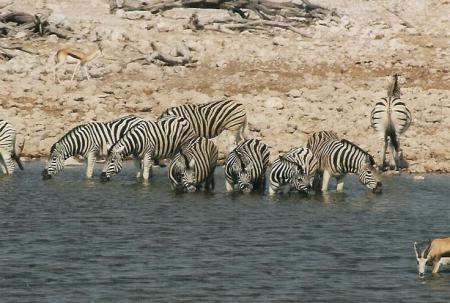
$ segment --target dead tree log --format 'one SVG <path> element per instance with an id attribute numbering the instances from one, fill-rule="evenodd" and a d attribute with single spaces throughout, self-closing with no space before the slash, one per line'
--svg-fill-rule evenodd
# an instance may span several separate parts
<path id="1" fill-rule="evenodd" d="M 145 57 L 140 57 L 128 62 L 127 64 L 138 61 L 144 61 L 148 64 L 160 62 L 164 65 L 171 66 L 184 66 L 189 65 L 196 62 L 192 57 L 191 53 L 188 47 L 181 43 L 174 47 L 170 53 L 165 52 L 153 42 L 151 42 L 151 46 L 154 52 Z"/>
<path id="2" fill-rule="evenodd" d="M 276 2 L 268 0 L 145 0 L 141 1 L 127 0 L 109 0 L 111 13 L 118 8 L 128 11 L 148 11 L 154 14 L 159 13 L 176 8 L 220 9 L 227 10 L 238 15 L 238 18 L 228 18 L 208 22 L 201 24 L 196 15 L 192 15 L 188 23 L 185 27 L 194 30 L 206 29 L 215 30 L 226 32 L 240 31 L 252 29 L 266 29 L 271 27 L 287 29 L 307 37 L 309 36 L 297 29 L 305 24 L 308 24 L 317 19 L 322 19 L 335 13 L 325 8 L 311 3 L 307 0 L 302 0 L 302 3 L 284 2 Z"/>

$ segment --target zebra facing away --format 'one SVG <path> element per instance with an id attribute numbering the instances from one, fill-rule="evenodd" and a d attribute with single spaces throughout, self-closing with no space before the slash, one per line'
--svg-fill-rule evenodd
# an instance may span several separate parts
<path id="1" fill-rule="evenodd" d="M 43 179 L 49 179 L 64 168 L 64 161 L 72 156 L 81 155 L 86 161 L 87 166 L 86 175 L 89 179 L 93 176 L 94 165 L 97 158 L 106 156 L 108 148 L 113 144 L 131 128 L 144 120 L 134 116 L 127 116 L 119 119 L 104 123 L 100 122 L 91 122 L 77 126 L 67 133 L 51 147 L 50 153 L 46 167 L 42 173 Z"/>
<path id="2" fill-rule="evenodd" d="M 311 189 L 313 180 L 315 176 L 318 165 L 317 161 L 312 152 L 307 148 L 300 147 L 290 150 L 287 154 L 282 155 L 273 162 L 271 171 L 269 175 L 269 194 L 272 195 L 279 193 L 286 193 L 290 191 L 296 191 L 302 193 L 308 193 Z"/>
<path id="3" fill-rule="evenodd" d="M 226 190 L 230 192 L 236 189 L 236 190 L 244 192 L 249 192 L 252 190 L 257 190 L 264 191 L 266 178 L 265 175 L 269 162 L 269 158 L 270 154 L 267 145 L 256 139 L 247 139 L 239 144 L 228 156 L 224 167 L 225 171 L 226 186 Z"/>
<path id="4" fill-rule="evenodd" d="M 142 167 L 142 178 L 148 181 L 153 160 L 161 160 L 172 157 L 178 152 L 183 145 L 187 143 L 196 136 L 189 122 L 185 119 L 180 117 L 169 116 L 154 122 L 146 121 L 142 121 L 126 133 L 109 149 L 107 158 L 101 176 L 101 181 L 109 181 L 112 175 L 116 174 L 121 171 L 123 165 L 123 161 L 127 156 L 131 155 L 140 160 L 136 163 L 141 163 Z"/>
<path id="5" fill-rule="evenodd" d="M 195 192 L 201 188 L 203 183 L 206 190 L 214 189 L 215 185 L 214 176 L 214 172 L 218 157 L 218 150 L 215 144 L 209 139 L 202 137 L 194 139 L 182 148 L 173 158 L 169 167 L 169 179 L 171 182 L 174 190 L 179 191 Z"/>
<path id="6" fill-rule="evenodd" d="M 21 170 L 23 170 L 23 166 L 20 160 L 20 151 L 23 147 L 23 141 L 20 147 L 16 147 L 16 131 L 13 125 L 4 120 L 0 120 L 0 166 L 3 173 L 11 175 L 14 171 L 15 167 L 14 161 L 16 162 Z"/>
<path id="7" fill-rule="evenodd" d="M 412 119 L 411 113 L 404 103 L 400 99 L 400 87 L 398 81 L 398 76 L 396 73 L 392 78 L 392 80 L 388 87 L 387 98 L 382 98 L 382 101 L 377 102 L 371 113 L 371 125 L 378 133 L 380 138 L 384 143 L 381 159 L 381 168 L 384 170 L 386 166 L 386 151 L 389 144 L 391 153 L 395 163 L 395 169 L 398 170 L 402 168 L 400 156 L 400 145 L 399 136 L 405 132 L 410 126 Z"/>
<path id="8" fill-rule="evenodd" d="M 321 186 L 321 191 L 327 191 L 330 177 L 336 177 L 337 181 L 337 191 L 342 192 L 344 188 L 344 176 L 348 173 L 353 173 L 358 175 L 361 183 L 371 189 L 376 193 L 380 193 L 382 189 L 382 183 L 376 180 L 373 173 L 375 162 L 372 156 L 356 145 L 348 140 L 343 139 L 341 140 L 330 140 L 326 142 L 318 153 L 317 156 L 319 163 L 319 169 L 323 174 L 323 178 Z"/>
<path id="9" fill-rule="evenodd" d="M 247 120 L 246 111 L 243 105 L 232 100 L 226 99 L 197 105 L 189 104 L 179 106 L 166 109 L 161 115 L 161 117 L 168 116 L 178 116 L 187 119 L 191 124 L 198 137 L 213 138 L 217 136 L 226 129 L 229 133 L 229 143 L 234 147 L 242 140 L 246 138 L 244 133 L 247 126 Z"/>

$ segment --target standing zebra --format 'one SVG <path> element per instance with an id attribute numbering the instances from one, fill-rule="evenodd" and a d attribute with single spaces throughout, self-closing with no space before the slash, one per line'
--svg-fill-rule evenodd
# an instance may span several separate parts
<path id="1" fill-rule="evenodd" d="M 229 133 L 229 140 L 233 147 L 243 139 L 245 139 L 245 129 L 247 125 L 247 118 L 245 109 L 243 105 L 232 100 L 221 100 L 198 105 L 188 104 L 170 108 L 164 111 L 161 115 L 161 117 L 168 116 L 178 116 L 187 119 L 191 124 L 198 137 L 213 138 L 219 135 L 222 131 L 226 130 L 233 133 Z"/>
<path id="2" fill-rule="evenodd" d="M 333 139 L 335 140 L 328 140 L 316 154 L 319 162 L 319 169 L 323 174 L 323 179 L 321 187 L 321 191 L 327 191 L 329 181 L 331 176 L 336 177 L 337 181 L 337 191 L 342 192 L 344 188 L 344 183 L 343 178 L 348 173 L 353 173 L 359 176 L 360 182 L 377 193 L 381 192 L 382 186 L 381 182 L 376 181 L 373 174 L 373 167 L 375 163 L 373 157 L 365 151 L 353 143 L 345 139 L 339 140 Z"/>
<path id="3" fill-rule="evenodd" d="M 293 190 L 303 193 L 307 193 L 310 191 L 314 177 L 315 176 L 318 164 L 314 154 L 307 148 L 302 147 L 293 149 L 278 158 L 273 162 L 271 171 L 269 177 L 269 194 L 273 195 L 277 193 L 286 193 Z"/>
<path id="4" fill-rule="evenodd" d="M 256 139 L 249 139 L 242 142 L 229 154 L 224 167 L 225 170 L 226 186 L 227 191 L 233 191 L 236 185 L 238 190 L 245 192 L 249 192 L 254 189 L 257 190 L 264 191 L 266 178 L 265 175 L 267 167 L 269 163 L 269 158 L 270 154 L 267 145 Z"/>
<path id="5" fill-rule="evenodd" d="M 117 174 L 122 168 L 124 158 L 131 155 L 141 160 L 142 164 L 142 176 L 144 180 L 148 180 L 153 160 L 160 160 L 172 157 L 178 152 L 183 145 L 187 143 L 196 136 L 189 122 L 185 118 L 169 116 L 169 117 L 162 118 L 155 122 L 146 121 L 142 121 L 126 133 L 109 149 L 107 158 L 101 176 L 101 181 L 109 181 L 112 175 Z"/>
<path id="6" fill-rule="evenodd" d="M 15 167 L 13 160 L 17 163 L 20 169 L 23 170 L 23 167 L 20 158 L 19 152 L 16 147 L 16 132 L 13 125 L 4 120 L 0 120 L 0 166 L 4 174 L 13 174 Z"/>
<path id="7" fill-rule="evenodd" d="M 92 176 L 96 159 L 107 155 L 108 148 L 113 144 L 131 128 L 144 120 L 134 116 L 127 116 L 119 119 L 104 123 L 100 122 L 93 122 L 80 125 L 75 127 L 66 134 L 51 147 L 50 153 L 47 165 L 42 173 L 43 179 L 48 179 L 55 175 L 64 168 L 64 161 L 73 156 L 80 155 L 86 159 L 87 168 L 86 175 L 90 179 Z"/>
<path id="8" fill-rule="evenodd" d="M 402 168 L 400 164 L 400 145 L 399 136 L 405 132 L 410 126 L 412 119 L 411 113 L 404 103 L 400 99 L 400 87 L 398 81 L 398 76 L 396 73 L 392 78 L 392 80 L 388 87 L 387 98 L 382 98 L 382 101 L 377 102 L 371 113 L 371 126 L 378 132 L 380 139 L 384 141 L 384 145 L 382 153 L 381 164 L 381 168 L 384 170 L 386 166 L 386 151 L 389 143 L 391 154 L 395 162 L 395 169 L 398 170 Z"/>
<path id="9" fill-rule="evenodd" d="M 174 189 L 180 191 L 194 192 L 201 188 L 203 182 L 206 190 L 214 189 L 215 185 L 214 176 L 214 172 L 218 157 L 218 150 L 215 144 L 210 140 L 204 137 L 200 137 L 192 140 L 179 151 L 172 160 L 169 169 L 169 179 L 171 182 Z"/>

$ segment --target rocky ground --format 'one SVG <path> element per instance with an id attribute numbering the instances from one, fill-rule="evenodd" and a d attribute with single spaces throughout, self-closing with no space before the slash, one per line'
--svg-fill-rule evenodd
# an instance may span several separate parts
<path id="1" fill-rule="evenodd" d="M 21 0 L 1 9 L 2 13 L 15 10 L 33 13 L 46 10 L 50 13 L 49 22 L 72 28 L 74 38 L 66 40 L 53 36 L 25 39 L 19 34 L 12 38 L 1 38 L 0 44 L 20 46 L 33 53 L 18 51 L 17 56 L 8 61 L 0 61 L 0 117 L 13 123 L 27 141 L 23 153 L 31 157 L 46 156 L 52 144 L 75 125 L 92 120 L 105 121 L 132 114 L 153 120 L 167 107 L 189 103 L 201 103 L 227 96 L 243 103 L 247 108 L 249 124 L 248 136 L 259 138 L 270 146 L 272 159 L 280 153 L 305 144 L 308 134 L 320 130 L 334 130 L 342 137 L 354 141 L 379 159 L 381 144 L 370 125 L 369 114 L 376 101 L 386 94 L 386 76 L 395 73 L 402 74 L 402 97 L 411 111 L 414 121 L 410 128 L 401 138 L 403 152 L 412 172 L 450 172 L 450 97 L 449 50 L 450 2 L 441 0 L 419 1 L 374 1 L 318 0 L 314 2 L 329 8 L 335 8 L 340 17 L 321 21 L 302 29 L 310 38 L 286 30 L 276 29 L 230 33 L 184 29 L 194 9 L 176 9 L 157 15 L 119 12 L 110 16 L 107 0 L 58 1 L 54 0 Z M 66 64 L 59 69 L 63 84 L 53 82 L 52 69 L 55 51 L 61 47 L 74 47 L 87 51 L 97 48 L 95 41 L 99 36 L 103 47 L 103 56 L 95 59 L 88 65 L 92 79 L 88 81 L 79 74 L 75 82 L 69 81 L 74 65 Z M 188 47 L 195 62 L 187 66 L 164 66 L 143 61 L 129 62 L 152 52 L 151 41 L 168 51 L 180 44 Z M 228 13 L 224 11 L 198 10 L 199 21 Z M 216 139 L 224 152 L 225 135 Z"/>

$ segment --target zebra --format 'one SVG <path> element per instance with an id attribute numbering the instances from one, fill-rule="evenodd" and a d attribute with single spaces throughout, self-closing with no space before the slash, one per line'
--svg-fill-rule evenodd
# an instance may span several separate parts
<path id="1" fill-rule="evenodd" d="M 142 171 L 141 175 L 144 180 L 148 180 L 151 170 L 151 165 L 154 160 L 160 160 L 173 157 L 180 149 L 183 145 L 188 143 L 192 139 L 197 137 L 194 132 L 188 120 L 180 117 L 169 116 L 160 119 L 155 122 L 146 121 L 142 121 L 126 133 L 109 149 L 107 158 L 101 174 L 101 181 L 109 181 L 111 176 L 120 172 L 123 165 L 123 159 L 130 155 L 132 155 L 140 161 L 142 165 Z"/>
<path id="2" fill-rule="evenodd" d="M 281 155 L 273 162 L 269 177 L 269 194 L 272 195 L 279 193 L 286 193 L 294 190 L 301 193 L 307 193 L 311 190 L 313 181 L 318 165 L 317 161 L 312 151 L 304 147 L 295 148 L 283 155 Z"/>
<path id="3" fill-rule="evenodd" d="M 215 185 L 214 174 L 215 169 L 218 158 L 218 149 L 212 141 L 203 137 L 198 137 L 187 144 L 174 156 L 169 167 L 168 176 L 174 190 L 179 191 L 195 192 L 200 189 L 203 183 L 206 190 L 214 189 Z"/>
<path id="4" fill-rule="evenodd" d="M 42 173 L 43 179 L 49 179 L 63 169 L 65 160 L 73 156 L 80 155 L 86 159 L 87 168 L 86 173 L 86 178 L 92 178 L 95 162 L 97 158 L 106 156 L 108 148 L 123 136 L 128 130 L 142 121 L 144 121 L 140 118 L 135 116 L 126 116 L 106 123 L 100 122 L 92 122 L 76 126 L 55 143 L 51 146 L 48 162 Z"/>
<path id="5" fill-rule="evenodd" d="M 4 174 L 13 174 L 15 167 L 14 160 L 22 171 L 23 170 L 23 166 L 20 159 L 20 152 L 16 146 L 16 131 L 12 124 L 4 120 L 0 120 L 0 166 Z M 23 142 L 19 149 L 23 148 Z"/>
<path id="6" fill-rule="evenodd" d="M 331 140 L 339 139 L 337 134 L 332 131 L 322 131 L 324 130 L 313 133 L 309 136 L 307 142 L 306 147 L 312 151 L 317 161 L 321 158 L 319 157 L 319 153 L 323 148 L 325 144 Z M 313 186 L 312 186 L 314 190 L 319 191 L 322 183 L 323 173 L 320 169 L 320 165 L 318 162 L 318 169 L 314 178 L 313 182 Z"/>
<path id="7" fill-rule="evenodd" d="M 164 111 L 160 117 L 169 116 L 178 116 L 187 119 L 191 124 L 198 137 L 213 138 L 219 135 L 222 131 L 226 130 L 233 133 L 229 133 L 229 142 L 234 148 L 241 140 L 245 139 L 245 130 L 247 126 L 247 118 L 246 111 L 243 105 L 232 100 L 226 99 L 197 105 L 189 104 L 169 108 Z"/>
<path id="8" fill-rule="evenodd" d="M 257 190 L 264 191 L 266 178 L 265 174 L 269 163 L 269 158 L 270 154 L 267 145 L 256 139 L 247 139 L 240 143 L 228 156 L 224 167 L 226 183 L 226 190 L 230 192 L 234 190 L 236 186 L 239 191 L 245 192 L 249 192 L 254 189 Z"/>
<path id="9" fill-rule="evenodd" d="M 373 173 L 375 162 L 371 155 L 353 143 L 345 139 L 332 139 L 324 143 L 320 151 L 316 154 L 319 164 L 319 169 L 323 174 L 323 178 L 321 188 L 323 192 L 327 191 L 329 180 L 331 176 L 336 177 L 337 181 L 337 191 L 342 192 L 344 188 L 344 178 L 347 173 L 353 173 L 358 175 L 361 183 L 371 189 L 376 193 L 380 193 L 382 189 L 382 183 L 376 180 Z"/>
<path id="10" fill-rule="evenodd" d="M 378 132 L 380 139 L 384 141 L 384 144 L 381 157 L 381 169 L 384 170 L 386 166 L 386 152 L 388 145 L 390 146 L 391 154 L 395 162 L 395 168 L 397 171 L 402 168 L 400 161 L 401 156 L 399 136 L 405 132 L 409 127 L 412 121 L 412 117 L 411 113 L 404 103 L 400 99 L 400 87 L 398 80 L 399 76 L 396 74 L 392 76 L 392 80 L 388 87 L 387 98 L 382 98 L 382 101 L 377 102 L 371 113 L 371 119 L 370 117 L 371 126 Z"/>

